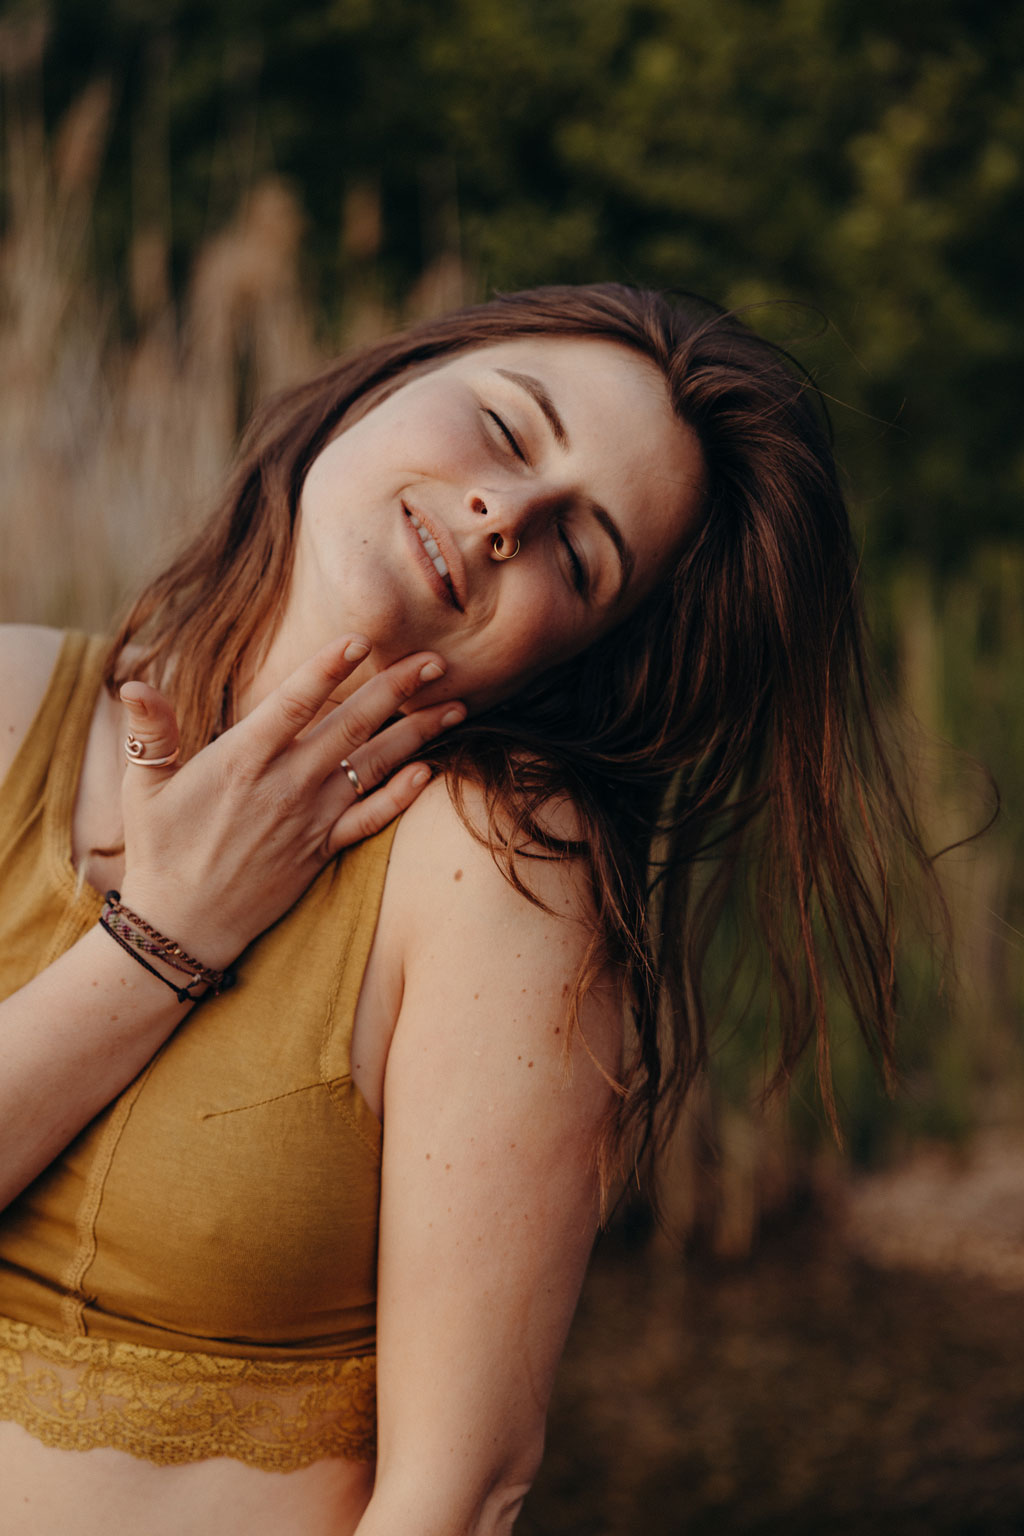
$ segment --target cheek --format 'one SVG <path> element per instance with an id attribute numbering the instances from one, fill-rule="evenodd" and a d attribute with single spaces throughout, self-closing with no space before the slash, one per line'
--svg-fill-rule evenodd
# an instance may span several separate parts
<path id="1" fill-rule="evenodd" d="M 395 457 L 399 480 L 408 473 L 416 477 L 425 476 L 444 484 L 477 476 L 483 471 L 482 456 L 484 443 L 481 426 L 474 413 L 445 400 L 436 402 L 410 402 L 395 414 L 394 418 L 376 423 L 378 429 L 375 439 L 367 444 L 369 456 L 379 462 L 384 455 Z M 395 455 L 395 444 L 401 444 L 400 455 Z"/>
<path id="2" fill-rule="evenodd" d="M 554 660 L 562 659 L 564 640 L 560 627 L 552 621 L 551 611 L 538 601 L 516 615 L 503 634 L 498 635 L 509 671 L 515 673 L 535 671 Z"/>
<path id="3" fill-rule="evenodd" d="M 591 639 L 571 623 L 560 595 L 551 594 L 546 601 L 535 599 L 494 621 L 458 661 L 458 676 L 466 693 L 488 703 L 509 696 L 540 673 L 584 649 Z M 456 672 L 454 655 L 452 675 Z"/>

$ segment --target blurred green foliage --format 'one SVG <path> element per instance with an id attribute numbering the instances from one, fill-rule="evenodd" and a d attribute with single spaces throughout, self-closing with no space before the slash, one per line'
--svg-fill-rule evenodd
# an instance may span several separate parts
<path id="1" fill-rule="evenodd" d="M 44 87 L 51 121 L 98 75 L 113 79 L 116 109 L 98 204 L 104 256 L 123 256 L 133 229 L 158 224 L 172 241 L 178 274 L 258 177 L 272 170 L 292 180 L 309 215 L 307 262 L 326 314 L 367 285 L 393 306 L 437 255 L 460 255 L 476 292 L 550 281 L 611 278 L 696 289 L 733 306 L 782 299 L 813 305 L 834 327 L 789 307 L 761 317 L 775 336 L 793 344 L 828 393 L 843 403 L 837 421 L 843 458 L 856 463 L 872 562 L 909 551 L 947 570 L 979 542 L 1019 534 L 1024 461 L 1013 401 L 1024 355 L 1024 9 L 995 0 L 470 0 L 84 0 L 53 0 Z M 342 211 L 356 197 L 375 214 L 355 230 Z"/>

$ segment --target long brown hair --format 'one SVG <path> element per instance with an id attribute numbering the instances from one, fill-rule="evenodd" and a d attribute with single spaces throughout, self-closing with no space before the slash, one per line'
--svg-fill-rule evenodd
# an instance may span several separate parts
<path id="1" fill-rule="evenodd" d="M 426 323 L 348 356 L 257 412 L 213 519 L 181 556 L 142 593 L 113 643 L 107 681 L 113 688 L 125 645 L 143 646 L 134 666 L 165 686 L 180 716 L 185 754 L 197 751 L 225 726 L 242 661 L 271 636 L 290 577 L 293 533 L 304 475 L 355 402 L 400 380 L 410 369 L 479 345 L 534 335 L 595 336 L 623 343 L 658 366 L 677 416 L 698 433 L 707 469 L 707 506 L 699 532 L 657 589 L 616 631 L 456 732 L 433 751 L 455 786 L 472 778 L 487 792 L 490 840 L 513 882 L 529 893 L 528 874 L 514 850 L 528 840 L 561 855 L 568 850 L 545 830 L 543 807 L 554 797 L 571 799 L 580 831 L 570 851 L 587 858 L 598 924 L 576 1002 L 595 966 L 608 957 L 623 968 L 633 1045 L 624 1071 L 622 1128 L 652 1133 L 661 1107 L 672 1113 L 708 1057 L 707 957 L 725 908 L 742 885 L 767 959 L 779 1081 L 813 1041 L 824 1104 L 835 1123 L 825 999 L 827 972 L 837 972 L 867 1044 L 887 1074 L 895 1067 L 894 1031 L 898 1010 L 893 862 L 899 850 L 934 884 L 934 874 L 882 734 L 868 670 L 849 521 L 836 474 L 826 413 L 814 387 L 786 356 L 731 315 L 703 302 L 609 284 L 514 294 Z"/>

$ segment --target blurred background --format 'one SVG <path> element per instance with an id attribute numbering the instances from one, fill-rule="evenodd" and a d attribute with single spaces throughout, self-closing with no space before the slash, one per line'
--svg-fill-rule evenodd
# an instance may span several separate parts
<path id="1" fill-rule="evenodd" d="M 794 351 L 829 399 L 857 527 L 873 629 L 896 695 L 915 712 L 929 743 L 928 815 L 939 843 L 972 831 L 989 813 L 981 762 L 1001 785 L 1005 810 L 993 830 L 945 861 L 960 985 L 942 988 L 926 941 L 909 953 L 904 1089 L 887 1098 L 839 1008 L 835 1074 L 845 1145 L 831 1138 L 809 1079 L 785 1103 L 761 1103 L 764 1063 L 757 1020 L 726 1021 L 713 1069 L 662 1160 L 663 1226 L 639 1197 L 624 1201 L 599 1247 L 556 1396 L 546 1465 L 520 1526 L 527 1533 L 1024 1532 L 1024 1112 L 1022 1108 L 1024 657 L 1024 443 L 1020 429 L 1024 320 L 1024 9 L 996 0 L 285 0 L 5 0 L 0 19 L 0 618 L 101 628 L 201 515 L 252 405 L 343 347 L 497 289 L 603 277 L 694 290 L 748 311 L 750 322 Z"/>

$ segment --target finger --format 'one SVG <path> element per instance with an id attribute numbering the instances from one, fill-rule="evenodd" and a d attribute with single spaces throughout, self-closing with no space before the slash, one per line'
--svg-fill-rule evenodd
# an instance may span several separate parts
<path id="1" fill-rule="evenodd" d="M 317 734 L 316 753 L 326 771 L 341 756 L 350 756 L 369 741 L 424 689 L 440 680 L 447 670 L 446 663 L 436 653 L 424 652 L 403 658 L 383 670 L 360 687 L 324 721 Z"/>
<path id="2" fill-rule="evenodd" d="M 354 843 L 381 830 L 412 803 L 432 777 L 429 767 L 420 763 L 408 764 L 379 788 L 360 800 L 356 800 L 336 821 L 327 839 L 328 856 L 332 856 Z"/>
<path id="3" fill-rule="evenodd" d="M 290 746 L 301 731 L 308 727 L 341 683 L 345 681 L 370 652 L 370 643 L 361 635 L 347 635 L 325 647 L 301 666 L 253 710 L 243 725 L 261 756 L 268 761 Z"/>
<path id="4" fill-rule="evenodd" d="M 125 709 L 127 733 L 123 743 L 126 768 L 140 783 L 145 782 L 151 786 L 163 782 L 173 773 L 179 745 L 179 731 L 173 708 L 158 690 L 143 682 L 134 680 L 122 685 L 120 697 Z"/>
<path id="5" fill-rule="evenodd" d="M 403 658 L 383 670 L 358 688 L 309 734 L 306 768 L 312 779 L 322 781 L 335 771 L 341 757 L 351 758 L 388 725 L 418 694 L 444 676 L 446 664 L 436 653 L 424 652 Z M 428 737 L 417 735 L 417 726 L 403 739 L 407 742 L 406 756 Z M 440 718 L 448 707 L 461 707 L 448 700 L 435 705 L 437 724 L 431 735 L 441 729 Z M 385 772 L 403 758 L 390 755 Z"/>
<path id="6" fill-rule="evenodd" d="M 374 735 L 364 747 L 351 751 L 346 760 L 356 772 L 365 790 L 369 791 L 381 784 L 401 765 L 420 752 L 423 746 L 442 732 L 462 722 L 466 716 L 466 706 L 460 701 L 447 701 L 404 716 Z"/>
<path id="7" fill-rule="evenodd" d="M 327 647 L 302 666 L 252 712 L 245 726 L 257 741 L 266 761 L 288 748 L 328 702 L 339 684 L 347 679 L 369 652 L 369 643 L 361 637 L 350 636 Z M 447 669 L 444 660 L 434 652 L 422 652 L 395 662 L 356 688 L 351 697 L 331 712 L 344 723 L 338 735 L 339 748 L 331 750 L 324 762 L 323 775 L 332 769 L 331 757 L 337 758 L 369 738 L 384 722 L 421 689 L 442 677 Z"/>

